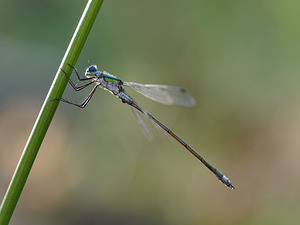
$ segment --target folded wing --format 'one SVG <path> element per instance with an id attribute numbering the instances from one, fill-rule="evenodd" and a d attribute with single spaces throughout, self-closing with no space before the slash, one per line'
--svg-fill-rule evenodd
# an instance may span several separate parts
<path id="1" fill-rule="evenodd" d="M 194 106 L 196 102 L 192 95 L 189 92 L 182 88 L 174 86 L 163 85 L 147 84 L 142 84 L 131 82 L 124 82 L 124 86 L 128 86 L 132 88 L 138 92 L 146 97 L 150 98 L 150 99 L 164 104 L 171 105 L 176 105 L 188 107 Z"/>

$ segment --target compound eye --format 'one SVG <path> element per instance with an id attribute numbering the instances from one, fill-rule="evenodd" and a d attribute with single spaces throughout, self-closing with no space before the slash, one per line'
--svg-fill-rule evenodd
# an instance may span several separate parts
<path id="1" fill-rule="evenodd" d="M 88 70 L 90 73 L 94 73 L 97 72 L 97 67 L 93 65 L 91 66 L 90 66 Z"/>

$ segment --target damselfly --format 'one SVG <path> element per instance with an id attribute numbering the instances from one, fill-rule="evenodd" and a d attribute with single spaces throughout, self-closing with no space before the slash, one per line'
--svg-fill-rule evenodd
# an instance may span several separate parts
<path id="1" fill-rule="evenodd" d="M 193 106 L 195 102 L 194 98 L 185 90 L 179 87 L 163 85 L 142 84 L 131 82 L 124 82 L 118 78 L 104 71 L 102 72 L 98 70 L 96 65 L 89 66 L 85 73 L 85 78 L 80 78 L 80 77 L 77 71 L 73 66 L 69 65 L 73 68 L 79 81 L 91 81 L 80 86 L 76 86 L 69 77 L 66 72 L 62 71 L 68 77 L 68 81 L 75 91 L 79 91 L 87 87 L 92 84 L 95 84 L 94 88 L 81 104 L 74 103 L 62 98 L 57 100 L 74 105 L 78 107 L 83 108 L 87 105 L 98 87 L 102 88 L 110 92 L 117 97 L 124 103 L 130 105 L 138 119 L 140 124 L 145 131 L 146 135 L 150 137 L 150 132 L 142 118 L 139 114 L 139 112 L 143 114 L 147 117 L 158 127 L 171 136 L 204 164 L 208 169 L 212 171 L 221 182 L 232 189 L 234 189 L 234 187 L 229 179 L 213 166 L 209 163 L 187 143 L 173 132 L 173 131 L 163 124 L 152 115 L 140 107 L 134 99 L 124 90 L 124 85 L 132 88 L 141 94 L 155 101 L 162 103 L 171 105 L 174 104 L 184 106 Z"/>

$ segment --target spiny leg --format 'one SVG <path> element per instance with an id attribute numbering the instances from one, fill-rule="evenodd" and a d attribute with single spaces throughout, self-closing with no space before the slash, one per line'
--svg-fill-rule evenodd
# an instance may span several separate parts
<path id="1" fill-rule="evenodd" d="M 90 100 L 95 92 L 97 87 L 99 86 L 97 84 L 86 98 L 81 104 L 74 103 L 62 98 L 60 99 L 56 99 L 54 100 L 59 100 L 66 103 L 71 104 L 78 107 L 83 108 L 87 105 Z"/>
<path id="2" fill-rule="evenodd" d="M 83 81 L 92 79 L 94 78 L 90 78 L 84 77 L 86 78 L 80 78 L 80 77 L 76 68 L 69 64 L 68 64 L 75 72 L 79 81 Z"/>
<path id="3" fill-rule="evenodd" d="M 62 72 L 67 76 L 69 84 L 70 84 L 75 91 L 79 91 L 83 89 L 91 84 L 95 82 L 96 81 L 92 81 L 88 83 L 81 86 L 76 86 L 72 81 L 65 71 L 61 69 Z M 80 79 L 78 74 L 77 73 L 76 69 L 73 67 L 74 68 L 79 79 L 79 81 L 81 81 L 93 79 L 93 78 Z M 69 63 L 68 65 L 70 65 Z"/>

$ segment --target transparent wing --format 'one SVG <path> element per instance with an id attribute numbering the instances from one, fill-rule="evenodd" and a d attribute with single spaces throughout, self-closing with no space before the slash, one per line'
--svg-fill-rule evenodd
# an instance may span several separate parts
<path id="1" fill-rule="evenodd" d="M 128 86 L 132 88 L 141 94 L 155 101 L 165 104 L 170 105 L 174 105 L 172 104 L 188 107 L 194 106 L 195 104 L 195 100 L 191 94 L 184 89 L 179 87 L 173 86 L 164 85 L 146 84 L 142 84 L 131 82 L 124 82 L 124 86 Z"/>
<path id="2" fill-rule="evenodd" d="M 153 119 L 149 117 L 150 120 L 157 130 L 160 131 L 160 132 L 169 142 L 173 144 L 174 143 L 172 139 L 170 138 L 169 134 L 156 123 L 154 122 L 156 121 L 151 120 Z"/>
<path id="3" fill-rule="evenodd" d="M 142 130 L 146 137 L 150 140 L 154 137 L 153 136 L 149 128 L 139 113 L 139 111 L 133 107 L 131 107 L 134 114 L 137 119 Z"/>
<path id="4" fill-rule="evenodd" d="M 153 138 L 152 132 L 150 130 L 146 123 L 143 119 L 138 110 L 132 106 L 131 108 L 134 114 L 137 119 L 142 130 L 144 134 L 147 138 L 148 140 L 152 140 Z M 138 106 L 136 107 L 139 107 L 144 114 L 148 117 L 157 130 L 159 130 L 161 133 L 165 138 L 172 143 L 173 143 L 173 141 L 170 137 L 168 133 L 164 130 L 156 123 L 152 119 L 152 118 L 148 116 L 148 115 L 143 109 Z"/>

